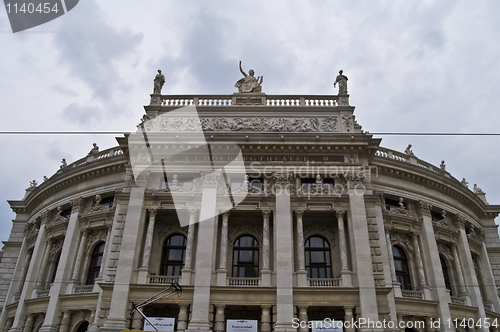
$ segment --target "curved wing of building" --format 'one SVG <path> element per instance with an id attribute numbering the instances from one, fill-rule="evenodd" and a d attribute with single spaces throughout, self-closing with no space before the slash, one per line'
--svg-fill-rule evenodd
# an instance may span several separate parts
<path id="1" fill-rule="evenodd" d="M 103 331 L 142 330 L 146 317 L 175 331 L 319 331 L 316 322 L 342 321 L 345 332 L 358 330 L 413 331 L 497 330 L 500 307 L 497 286 L 500 279 L 500 241 L 494 219 L 500 211 L 500 205 L 488 205 L 484 193 L 477 187 L 470 189 L 446 171 L 444 163 L 437 167 L 419 159 L 408 149 L 403 153 L 379 147 L 381 140 L 361 130 L 347 95 L 303 96 L 268 95 L 258 92 L 227 95 L 153 95 L 136 133 L 117 138 L 117 147 L 99 152 L 96 146 L 86 157 L 66 165 L 41 184 L 32 183 L 23 199 L 9 202 L 16 215 L 9 240 L 4 243 L 0 266 L 0 331 Z M 182 286 L 182 292 L 174 292 L 154 297 L 174 284 Z"/>

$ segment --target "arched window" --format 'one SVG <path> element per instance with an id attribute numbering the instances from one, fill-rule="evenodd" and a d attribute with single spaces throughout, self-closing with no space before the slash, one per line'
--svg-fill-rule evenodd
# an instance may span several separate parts
<path id="1" fill-rule="evenodd" d="M 77 332 L 86 332 L 88 330 L 89 322 L 87 321 L 83 321 L 85 322 L 82 322 L 79 326 L 77 330 Z"/>
<path id="2" fill-rule="evenodd" d="M 181 270 L 184 264 L 185 255 L 186 247 L 186 237 L 182 235 L 178 234 L 169 237 L 165 241 L 163 245 L 161 266 L 160 267 L 160 275 L 171 276 L 181 276 Z"/>
<path id="3" fill-rule="evenodd" d="M 331 262 L 330 251 L 330 247 L 328 242 L 324 238 L 317 236 L 311 236 L 305 243 L 305 267 L 309 278 L 332 278 Z"/>
<path id="4" fill-rule="evenodd" d="M 95 246 L 90 259 L 90 263 L 87 275 L 86 284 L 89 285 L 93 285 L 95 282 L 95 280 L 98 276 L 100 271 L 105 244 L 105 242 L 100 242 Z"/>
<path id="5" fill-rule="evenodd" d="M 449 290 L 450 290 L 450 295 L 454 295 L 452 293 L 452 289 L 451 285 L 450 276 L 448 269 L 447 264 L 444 258 L 440 254 L 440 260 L 444 278 L 446 288 Z"/>
<path id="6" fill-rule="evenodd" d="M 233 277 L 259 277 L 259 245 L 257 240 L 253 237 L 248 235 L 239 237 L 234 243 L 233 250 Z"/>
<path id="7" fill-rule="evenodd" d="M 404 251 L 398 246 L 393 246 L 392 249 L 395 268 L 396 276 L 397 281 L 401 284 L 401 290 L 410 290 L 412 289 L 407 257 Z"/>

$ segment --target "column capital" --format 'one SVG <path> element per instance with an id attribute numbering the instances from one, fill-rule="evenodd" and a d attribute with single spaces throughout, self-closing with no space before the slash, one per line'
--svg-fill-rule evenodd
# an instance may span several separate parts
<path id="1" fill-rule="evenodd" d="M 230 214 L 230 210 L 228 210 L 222 213 L 223 220 L 227 220 L 226 221 L 228 220 Z"/>
<path id="2" fill-rule="evenodd" d="M 71 207 L 71 212 L 79 212 L 83 204 L 83 199 L 84 198 L 80 197 L 74 200 L 70 201 Z"/>
<path id="3" fill-rule="evenodd" d="M 432 206 L 430 203 L 424 201 L 420 201 L 418 202 L 419 204 L 420 211 L 422 215 L 422 216 L 426 216 L 430 217 L 431 216 L 431 212 Z"/>
<path id="4" fill-rule="evenodd" d="M 203 183 L 203 187 L 206 188 L 216 188 L 218 187 L 218 183 L 221 176 L 221 172 L 219 171 L 220 172 L 215 172 L 202 174 Z"/>
<path id="5" fill-rule="evenodd" d="M 304 210 L 302 209 L 298 209 L 300 210 L 295 210 L 296 217 L 298 218 L 302 218 L 304 213 Z"/>
<path id="6" fill-rule="evenodd" d="M 158 212 L 158 209 L 156 208 L 149 208 L 148 210 L 150 215 L 150 219 L 151 217 L 155 218 Z"/>
<path id="7" fill-rule="evenodd" d="M 467 221 L 467 220 L 464 216 L 459 214 L 458 216 L 457 214 L 457 223 L 459 227 L 459 228 L 464 229 L 465 229 L 465 228 Z"/>
<path id="8" fill-rule="evenodd" d="M 266 218 L 270 218 L 271 210 L 269 209 L 265 209 L 263 210 L 262 211 L 263 217 Z"/>
<path id="9" fill-rule="evenodd" d="M 343 210 L 336 210 L 335 213 L 336 211 L 336 215 L 338 219 L 340 219 L 344 217 L 345 213 L 345 211 Z"/>

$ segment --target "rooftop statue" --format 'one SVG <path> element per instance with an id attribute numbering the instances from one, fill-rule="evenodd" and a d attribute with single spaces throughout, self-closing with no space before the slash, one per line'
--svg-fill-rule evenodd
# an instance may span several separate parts
<path id="1" fill-rule="evenodd" d="M 262 91 L 262 87 L 261 85 L 263 81 L 263 76 L 260 76 L 256 78 L 254 76 L 254 70 L 250 68 L 249 74 L 246 74 L 243 70 L 241 66 L 241 60 L 239 63 L 239 67 L 241 72 L 244 76 L 245 77 L 241 79 L 236 82 L 235 87 L 237 87 L 239 91 L 239 93 L 261 93 Z"/>
<path id="2" fill-rule="evenodd" d="M 165 82 L 165 77 L 161 72 L 161 70 L 158 70 L 158 74 L 155 76 L 154 83 L 154 89 L 153 94 L 161 94 L 161 90 Z"/>
<path id="3" fill-rule="evenodd" d="M 339 74 L 336 78 L 336 80 L 334 83 L 334 87 L 336 87 L 336 84 L 339 83 L 339 95 L 346 94 L 348 94 L 347 87 L 347 82 L 348 78 L 344 75 L 343 74 L 343 70 L 341 70 L 340 69 Z"/>

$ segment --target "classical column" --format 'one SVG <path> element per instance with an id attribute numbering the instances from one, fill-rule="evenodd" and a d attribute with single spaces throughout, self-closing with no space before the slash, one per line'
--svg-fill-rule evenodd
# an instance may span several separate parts
<path id="1" fill-rule="evenodd" d="M 269 305 L 261 305 L 262 314 L 261 317 L 261 327 L 260 331 L 263 332 L 271 332 L 271 317 L 270 310 L 271 306 Z"/>
<path id="2" fill-rule="evenodd" d="M 426 331 L 429 332 L 434 332 L 435 330 L 432 323 L 434 318 L 427 316 L 424 317 L 426 327 Z"/>
<path id="3" fill-rule="evenodd" d="M 103 254 L 101 266 L 98 277 L 97 277 L 95 281 L 95 285 L 94 292 L 98 292 L 100 287 L 96 284 L 103 281 L 103 277 L 108 266 L 108 254 L 109 252 L 108 247 L 111 247 L 111 240 L 112 230 L 111 226 L 107 228 L 107 233 L 105 245 L 105 249 Z"/>
<path id="4" fill-rule="evenodd" d="M 226 265 L 227 261 L 228 231 L 228 223 L 229 211 L 222 214 L 221 238 L 220 241 L 220 251 L 219 268 L 217 272 L 217 286 L 227 286 L 227 269 Z"/>
<path id="5" fill-rule="evenodd" d="M 339 246 L 341 263 L 341 267 L 342 287 L 351 287 L 352 285 L 351 274 L 348 267 L 348 255 L 347 251 L 345 230 L 344 225 L 344 221 L 343 216 L 344 218 L 345 211 L 341 210 L 337 210 L 336 213 L 338 226 Z"/>
<path id="6" fill-rule="evenodd" d="M 476 257 L 476 259 L 472 258 L 475 263 L 476 268 L 477 266 L 477 273 L 479 281 L 479 287 L 480 287 L 483 300 L 483 304 L 490 310 L 491 310 L 491 302 L 488 290 L 486 287 L 486 282 L 483 268 L 481 263 L 479 257 Z"/>
<path id="7" fill-rule="evenodd" d="M 81 238 L 78 251 L 73 274 L 72 281 L 76 283 L 79 283 L 80 279 L 80 272 L 82 264 L 82 262 L 89 233 L 87 230 L 84 230 Z"/>
<path id="8" fill-rule="evenodd" d="M 149 218 L 145 241 L 141 267 L 139 269 L 138 283 L 147 283 L 151 253 L 154 233 L 155 221 L 157 213 L 157 209 L 148 209 L 149 213 Z"/>
<path id="9" fill-rule="evenodd" d="M 296 217 L 297 235 L 296 241 L 297 243 L 297 258 L 298 264 L 297 277 L 298 287 L 308 287 L 307 280 L 307 273 L 305 269 L 305 250 L 304 246 L 303 223 L 303 218 L 304 210 L 296 210 L 295 213 Z"/>
<path id="10" fill-rule="evenodd" d="M 72 311 L 65 311 L 61 320 L 61 324 L 60 327 L 59 332 L 68 332 L 69 330 Z"/>
<path id="11" fill-rule="evenodd" d="M 262 247 L 263 255 L 263 259 L 261 275 L 261 286 L 271 286 L 271 281 L 270 258 L 270 242 L 269 235 L 270 229 L 269 231 L 270 210 L 267 209 L 262 211 L 263 215 L 263 242 Z"/>
<path id="12" fill-rule="evenodd" d="M 444 277 L 438 250 L 431 214 L 431 206 L 428 202 L 419 201 L 419 213 L 422 219 L 420 234 L 420 238 L 422 242 L 422 246 L 427 249 L 422 254 L 422 260 L 429 277 L 428 284 L 430 287 L 424 287 L 425 300 L 433 300 L 438 302 L 437 307 L 440 321 L 444 322 L 451 318 L 451 315 L 449 305 L 450 297 L 444 281 Z M 441 324 L 441 330 L 446 332 L 455 330 L 445 324 Z"/>
<path id="13" fill-rule="evenodd" d="M 33 327 L 34 320 L 36 316 L 35 314 L 28 314 L 27 317 L 26 321 L 24 325 L 23 332 L 31 332 Z"/>
<path id="14" fill-rule="evenodd" d="M 188 229 L 188 233 L 186 247 L 186 254 L 184 268 L 183 266 L 181 277 L 181 285 L 191 285 L 192 261 L 193 257 L 192 256 L 194 242 L 194 238 L 195 226 L 198 210 L 192 208 L 188 210 L 190 218 L 189 223 Z"/>
<path id="15" fill-rule="evenodd" d="M 276 308 L 276 322 L 274 326 L 274 332 L 281 332 L 288 331 L 292 328 L 293 310 L 293 219 L 290 198 L 294 177 L 292 173 L 275 173 L 274 176 L 275 181 L 276 213 L 274 220 L 275 240 L 275 251 L 274 256 L 277 285 Z"/>
<path id="16" fill-rule="evenodd" d="M 480 260 L 483 270 L 485 281 L 484 285 L 490 296 L 490 301 L 493 306 L 494 307 L 492 311 L 499 312 L 500 310 L 500 299 L 497 295 L 497 289 L 494 275 L 492 270 L 490 261 L 488 257 L 488 254 L 485 242 L 483 239 L 481 251 Z"/>
<path id="17" fill-rule="evenodd" d="M 305 327 L 302 323 L 297 330 L 299 332 L 308 332 L 309 330 L 308 326 L 307 328 L 308 317 L 307 312 L 308 306 L 299 306 L 298 309 L 298 313 L 299 325 L 301 322 L 305 322 Z"/>
<path id="18" fill-rule="evenodd" d="M 36 289 L 40 290 L 44 289 L 44 276 L 45 276 L 50 256 L 50 252 L 52 248 L 53 242 L 52 240 L 49 240 L 45 249 L 44 255 L 42 261 L 42 262 L 38 275 L 37 280 Z"/>
<path id="19" fill-rule="evenodd" d="M 354 316 L 353 312 L 354 306 L 343 306 L 344 310 L 344 322 L 349 322 L 349 324 L 345 324 L 348 326 L 345 326 L 345 332 L 354 332 L 355 330 L 355 329 L 352 325 L 353 319 L 354 321 Z"/>
<path id="20" fill-rule="evenodd" d="M 225 318 L 224 313 L 225 305 L 223 304 L 219 304 L 215 305 L 216 309 L 215 320 L 214 328 L 214 332 L 224 332 L 225 330 Z"/>
<path id="21" fill-rule="evenodd" d="M 181 304 L 179 304 L 179 311 L 177 325 L 177 331 L 185 331 L 187 327 L 188 317 L 188 312 L 189 304 L 183 303 Z"/>
<path id="22" fill-rule="evenodd" d="M 21 280 L 18 284 L 16 291 L 14 294 L 14 301 L 20 297 L 26 278 L 29 266 L 30 266 L 33 251 L 29 250 L 27 254 L 24 263 L 21 275 Z"/>
<path id="23" fill-rule="evenodd" d="M 454 264 L 455 269 L 458 281 L 458 286 L 459 294 L 457 294 L 461 297 L 465 297 L 467 295 L 467 291 L 465 286 L 465 282 L 462 269 L 460 262 L 456 245 L 452 245 L 452 252 Z"/>
<path id="24" fill-rule="evenodd" d="M 416 233 L 412 233 L 413 249 L 414 247 L 415 258 L 417 265 L 418 273 L 419 285 L 419 289 L 423 289 L 423 288 L 427 287 L 427 285 L 425 275 L 424 268 L 420 251 L 420 247 L 418 242 L 417 235 Z"/>

